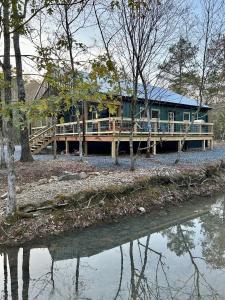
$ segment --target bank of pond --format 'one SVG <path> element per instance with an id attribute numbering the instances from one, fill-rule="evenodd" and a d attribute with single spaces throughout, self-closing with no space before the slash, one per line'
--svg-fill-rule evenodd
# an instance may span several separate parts
<path id="1" fill-rule="evenodd" d="M 75 231 L 40 241 L 34 241 L 19 247 L 2 248 L 0 258 L 0 299 L 114 299 L 224 299 L 225 289 L 224 283 L 225 279 L 225 195 L 221 194 L 209 199 L 193 199 L 177 207 L 168 208 L 149 215 L 142 215 L 138 217 L 129 217 L 112 224 L 97 226 L 81 231 Z"/>

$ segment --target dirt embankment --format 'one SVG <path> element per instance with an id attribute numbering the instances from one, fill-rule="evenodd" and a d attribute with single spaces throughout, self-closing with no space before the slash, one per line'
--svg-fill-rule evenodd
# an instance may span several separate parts
<path id="1" fill-rule="evenodd" d="M 52 189 L 58 192 L 51 194 L 51 199 L 39 201 L 35 201 L 35 193 L 38 193 L 38 185 L 34 185 L 34 197 L 29 203 L 26 201 L 20 205 L 17 213 L 12 219 L 5 219 L 2 217 L 0 224 L 0 243 L 3 245 L 21 244 L 30 240 L 56 234 L 73 229 L 82 229 L 95 224 L 114 222 L 127 215 L 134 215 L 146 213 L 150 213 L 154 210 L 164 210 L 170 206 L 178 205 L 191 197 L 202 196 L 209 196 L 216 192 L 223 191 L 225 186 L 225 162 L 221 161 L 220 162 L 199 168 L 182 170 L 176 168 L 168 170 L 163 169 L 153 172 L 141 172 L 131 173 L 127 172 L 113 173 L 101 173 L 97 174 L 91 170 L 87 170 L 87 175 L 92 173 L 93 177 L 89 176 L 80 180 L 48 182 L 43 186 L 40 184 L 39 188 L 46 191 Z M 65 193 L 60 188 L 67 183 L 68 186 L 76 186 Z M 20 198 L 26 197 L 26 190 L 20 194 Z M 122 184 L 117 183 L 123 179 Z M 76 188 L 82 185 L 81 189 Z M 99 181 L 99 185 L 95 184 Z M 105 184 L 100 185 L 101 182 Z"/>

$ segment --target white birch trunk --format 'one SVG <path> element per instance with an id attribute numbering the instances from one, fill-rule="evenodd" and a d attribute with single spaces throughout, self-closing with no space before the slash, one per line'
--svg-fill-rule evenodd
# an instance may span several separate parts
<path id="1" fill-rule="evenodd" d="M 6 120 L 5 127 L 6 125 L 5 133 L 7 149 L 7 160 L 8 182 L 8 193 L 6 203 L 6 216 L 10 216 L 14 214 L 16 210 L 16 198 L 15 183 L 14 160 L 14 153 L 15 147 L 14 149 L 13 132 L 14 128 L 13 127 L 13 112 L 11 107 L 9 113 L 8 119 Z M 3 69 L 5 86 L 4 89 L 4 96 L 5 104 L 10 106 L 12 102 L 12 97 L 11 86 L 12 76 L 10 56 L 10 1 L 3 1 L 3 21 L 4 43 L 4 59 L 3 63 L 4 67 Z"/>
<path id="2" fill-rule="evenodd" d="M 6 135 L 6 146 L 7 146 L 6 150 L 8 177 L 8 191 L 6 205 L 6 216 L 11 216 L 15 213 L 16 209 L 16 197 L 15 180 L 14 159 L 14 153 L 15 149 L 13 141 L 13 128 L 12 123 L 10 120 L 7 122 Z"/>

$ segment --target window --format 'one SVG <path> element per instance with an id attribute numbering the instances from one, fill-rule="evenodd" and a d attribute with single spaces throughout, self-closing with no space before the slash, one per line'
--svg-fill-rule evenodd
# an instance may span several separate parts
<path id="1" fill-rule="evenodd" d="M 160 110 L 154 109 L 152 109 L 151 112 L 151 118 L 154 119 L 159 119 L 160 115 Z"/>
<path id="2" fill-rule="evenodd" d="M 186 121 L 190 121 L 190 112 L 184 112 L 183 115 L 183 120 Z"/>

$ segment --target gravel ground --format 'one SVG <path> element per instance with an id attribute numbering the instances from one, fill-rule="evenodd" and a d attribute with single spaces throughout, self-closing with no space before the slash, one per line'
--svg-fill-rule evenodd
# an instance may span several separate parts
<path id="1" fill-rule="evenodd" d="M 17 197 L 18 205 L 23 206 L 29 204 L 40 204 L 48 200 L 53 200 L 56 196 L 63 195 L 69 195 L 78 193 L 85 190 L 90 190 L 90 189 L 98 191 L 107 187 L 111 185 L 129 185 L 135 182 L 137 178 L 140 178 L 145 176 L 164 175 L 172 175 L 180 173 L 180 170 L 173 168 L 158 167 L 150 170 L 138 170 L 132 173 L 128 171 L 108 172 L 99 173 L 99 175 L 90 175 L 88 178 L 80 180 L 56 181 L 50 183 L 44 184 L 28 184 L 23 187 L 22 193 L 18 194 Z"/>
<path id="2" fill-rule="evenodd" d="M 77 193 L 84 190 L 90 189 L 94 189 L 98 190 L 106 187 L 110 185 L 132 184 L 136 179 L 145 176 L 152 176 L 158 174 L 163 174 L 170 175 L 181 172 L 182 169 L 191 169 L 199 166 L 204 163 L 208 163 L 222 159 L 225 159 L 225 145 L 218 145 L 214 150 L 186 152 L 181 154 L 181 161 L 179 165 L 174 165 L 177 155 L 176 153 L 163 154 L 159 154 L 149 159 L 140 156 L 136 162 L 136 172 L 129 172 L 130 161 L 129 160 L 129 156 L 124 157 L 120 157 L 120 167 L 115 166 L 112 158 L 108 156 L 90 156 L 85 158 L 89 165 L 95 167 L 100 171 L 98 175 L 92 175 L 85 179 L 81 180 L 59 181 L 55 181 L 45 184 L 41 184 L 37 182 L 28 183 L 21 186 L 22 192 L 17 195 L 18 206 L 22 206 L 30 203 L 39 204 L 47 200 L 51 200 L 58 195 L 61 194 L 67 195 Z M 78 157 L 70 155 L 59 155 L 57 160 L 60 164 L 63 160 L 70 161 L 78 161 Z M 52 161 L 52 155 L 34 155 L 35 160 L 43 161 Z M 20 155 L 20 147 L 16 147 L 15 159 L 18 160 Z"/>
<path id="3" fill-rule="evenodd" d="M 180 164 L 186 165 L 199 165 L 219 160 L 225 158 L 225 145 L 219 145 L 213 149 L 215 150 L 206 150 L 205 152 L 201 151 L 182 152 L 181 157 Z M 160 165 L 169 166 L 173 165 L 177 157 L 177 153 L 168 153 L 166 154 L 158 154 L 155 156 L 147 159 L 143 156 L 138 158 L 136 162 L 136 168 L 141 169 L 149 169 Z M 90 156 L 84 158 L 89 164 L 99 168 L 121 169 L 123 170 L 129 169 L 130 163 L 129 156 L 123 156 L 119 158 L 120 163 L 120 167 L 115 167 L 113 159 L 109 156 Z M 67 155 L 58 155 L 58 160 L 71 160 L 78 161 L 79 158 L 77 156 Z M 49 155 L 34 155 L 35 160 L 51 160 L 53 156 Z M 19 160 L 20 152 L 20 147 L 16 146 L 15 158 Z"/>

